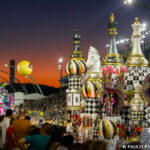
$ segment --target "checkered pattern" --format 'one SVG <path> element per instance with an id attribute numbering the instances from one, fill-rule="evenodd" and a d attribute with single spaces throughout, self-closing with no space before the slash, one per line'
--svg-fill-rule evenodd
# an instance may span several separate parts
<path id="1" fill-rule="evenodd" d="M 131 120 L 144 120 L 144 111 L 137 111 L 139 112 L 135 111 L 131 111 Z"/>
<path id="2" fill-rule="evenodd" d="M 147 122 L 150 123 L 150 107 L 148 107 L 145 109 Z"/>
<path id="3" fill-rule="evenodd" d="M 80 76 L 76 75 L 72 75 L 74 76 L 69 76 L 69 89 L 71 90 L 72 89 L 76 89 L 76 90 L 81 88 L 81 81 Z"/>
<path id="4" fill-rule="evenodd" d="M 124 106 L 121 112 L 120 111 L 121 119 L 124 119 L 126 121 L 130 120 L 131 116 L 130 114 L 131 110 L 131 107 L 129 106 Z"/>
<path id="5" fill-rule="evenodd" d="M 99 107 L 99 100 L 97 100 L 93 98 L 94 99 L 90 98 L 86 98 L 85 101 L 85 111 L 84 109 L 85 113 L 93 114 L 94 113 L 98 113 Z"/>
<path id="6" fill-rule="evenodd" d="M 124 78 L 125 82 L 125 89 L 128 90 L 134 90 L 134 83 L 138 82 L 141 86 L 146 76 L 149 72 L 149 71 L 148 67 L 140 66 L 131 66 L 127 68 L 127 73 L 125 73 L 125 80 Z"/>
<path id="7" fill-rule="evenodd" d="M 137 120 L 139 118 L 141 120 L 147 120 L 148 118 L 148 112 L 147 114 L 148 110 L 148 107 L 146 106 L 144 106 L 143 111 L 138 112 L 132 111 L 131 114 L 131 120 Z"/>
<path id="8" fill-rule="evenodd" d="M 98 134 L 98 130 L 99 122 L 96 120 L 93 124 L 93 139 L 96 140 L 97 140 L 99 135 Z"/>

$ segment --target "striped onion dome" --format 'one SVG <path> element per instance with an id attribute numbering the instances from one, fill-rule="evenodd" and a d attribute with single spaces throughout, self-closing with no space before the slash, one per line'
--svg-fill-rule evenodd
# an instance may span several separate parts
<path id="1" fill-rule="evenodd" d="M 84 61 L 85 60 L 75 60 L 77 59 L 73 60 L 73 59 L 69 61 L 66 66 L 66 71 L 68 75 L 82 75 L 80 74 L 85 73 L 86 69 L 86 65 Z"/>
<path id="2" fill-rule="evenodd" d="M 100 96 L 101 94 L 102 89 L 102 85 L 100 81 L 98 80 L 89 80 L 85 81 L 82 87 L 83 96 L 86 98 L 95 98 Z"/>
<path id="3" fill-rule="evenodd" d="M 99 127 L 100 132 L 105 139 L 110 139 L 114 138 L 115 135 L 117 135 L 117 127 L 115 122 L 111 120 L 108 120 L 104 119 L 100 122 Z"/>
<path id="4" fill-rule="evenodd" d="M 83 55 L 82 56 L 82 51 L 80 49 L 80 39 L 81 37 L 78 30 L 75 30 L 75 32 L 73 36 L 73 38 L 74 42 L 73 40 L 74 49 L 66 66 L 66 71 L 68 75 L 82 75 L 80 74 L 85 73 L 86 69 L 86 66 Z"/>

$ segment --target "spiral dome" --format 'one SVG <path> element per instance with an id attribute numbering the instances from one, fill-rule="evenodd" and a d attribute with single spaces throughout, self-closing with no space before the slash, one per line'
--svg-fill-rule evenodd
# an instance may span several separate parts
<path id="1" fill-rule="evenodd" d="M 84 83 L 82 88 L 83 96 L 86 98 L 93 98 L 100 97 L 101 96 L 102 86 L 100 81 L 98 80 L 86 80 L 88 81 L 84 81 L 86 82 Z"/>
<path id="2" fill-rule="evenodd" d="M 68 75 L 80 75 L 84 73 L 85 73 L 86 69 L 86 66 L 83 55 L 82 56 L 82 51 L 80 49 L 80 38 L 81 38 L 80 34 L 78 30 L 75 30 L 73 37 L 74 42 L 73 40 L 74 49 L 66 66 L 66 71 Z"/>
<path id="3" fill-rule="evenodd" d="M 104 119 L 100 122 L 99 129 L 100 127 L 100 131 L 105 139 L 110 139 L 114 138 L 115 135 L 117 135 L 117 127 L 115 122 L 111 120 L 108 120 Z"/>
<path id="4" fill-rule="evenodd" d="M 82 75 L 80 74 L 85 73 L 86 69 L 86 65 L 84 61 L 85 60 L 71 60 L 67 63 L 66 67 L 66 71 L 68 75 Z"/>

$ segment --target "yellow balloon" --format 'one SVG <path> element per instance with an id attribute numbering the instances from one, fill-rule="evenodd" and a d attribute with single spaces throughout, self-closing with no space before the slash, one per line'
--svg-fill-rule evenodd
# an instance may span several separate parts
<path id="1" fill-rule="evenodd" d="M 33 69 L 32 68 L 32 67 L 29 61 L 23 60 L 24 61 L 19 62 L 17 66 L 18 73 L 24 76 L 27 76 L 31 74 Z"/>

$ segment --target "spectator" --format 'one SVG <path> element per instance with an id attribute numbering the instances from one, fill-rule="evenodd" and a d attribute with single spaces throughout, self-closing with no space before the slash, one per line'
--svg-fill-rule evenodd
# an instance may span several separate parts
<path id="1" fill-rule="evenodd" d="M 6 138 L 7 142 L 5 143 L 8 143 L 8 150 L 13 150 L 14 146 L 15 148 L 15 143 L 14 130 L 12 125 L 13 121 L 13 119 L 10 120 L 10 125 L 7 130 L 6 133 Z"/>
<path id="2" fill-rule="evenodd" d="M 73 136 L 71 135 L 67 135 L 63 137 L 61 142 L 61 146 L 58 147 L 57 150 L 61 150 L 62 149 L 66 150 L 73 144 L 74 140 Z"/>
<path id="3" fill-rule="evenodd" d="M 29 120 L 29 122 L 31 118 L 30 117 L 30 116 L 25 116 L 25 120 Z"/>
<path id="4" fill-rule="evenodd" d="M 29 135 L 28 131 L 27 133 L 29 126 L 30 128 L 31 124 L 29 120 L 25 120 L 25 117 L 26 113 L 22 111 L 19 113 L 19 118 L 16 120 L 14 120 L 13 125 L 15 138 L 17 143 L 17 147 L 20 147 L 17 141 L 21 138 L 22 138 Z"/>
<path id="5" fill-rule="evenodd" d="M 88 140 L 82 144 L 80 150 L 89 150 L 89 145 L 94 141 L 90 140 Z"/>
<path id="6" fill-rule="evenodd" d="M 10 120 L 12 117 L 12 113 L 13 113 L 11 109 L 9 109 L 6 111 L 6 115 L 0 125 L 1 126 L 2 134 L 2 146 L 4 149 L 4 145 L 7 146 L 6 143 L 6 131 L 7 129 L 10 125 Z"/>
<path id="7" fill-rule="evenodd" d="M 78 143 L 77 143 L 73 144 L 73 145 L 69 147 L 69 150 L 80 150 L 82 144 Z"/>
<path id="8" fill-rule="evenodd" d="M 50 138 L 50 136 L 48 136 L 47 131 L 47 125 L 42 125 L 41 129 L 40 130 L 40 134 L 37 134 L 25 137 L 26 138 L 22 138 L 18 141 L 20 145 L 21 144 L 29 143 L 31 144 L 29 148 L 29 150 L 45 150 L 47 148 Z"/>

